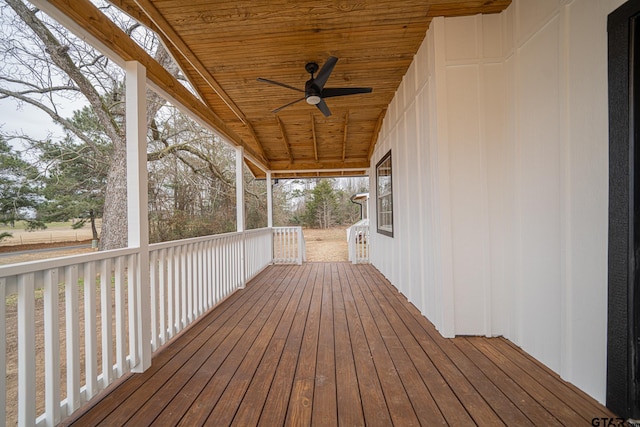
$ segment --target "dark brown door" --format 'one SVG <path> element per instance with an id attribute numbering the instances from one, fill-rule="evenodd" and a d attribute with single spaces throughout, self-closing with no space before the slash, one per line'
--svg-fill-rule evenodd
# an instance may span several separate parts
<path id="1" fill-rule="evenodd" d="M 607 371 L 607 406 L 621 417 L 640 418 L 640 186 L 640 0 L 630 0 L 611 14 L 608 19 L 609 93 L 609 245 Z"/>

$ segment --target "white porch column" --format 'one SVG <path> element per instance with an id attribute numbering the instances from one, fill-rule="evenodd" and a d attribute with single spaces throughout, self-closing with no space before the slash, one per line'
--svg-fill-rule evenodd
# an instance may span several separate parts
<path id="1" fill-rule="evenodd" d="M 244 163 L 244 147 L 236 147 L 236 196 L 237 218 L 237 232 L 244 234 L 245 229 L 245 214 L 244 191 L 244 181 L 243 177 Z M 245 244 L 244 235 L 241 237 L 240 262 L 240 287 L 244 288 L 246 280 L 245 267 Z"/>
<path id="2" fill-rule="evenodd" d="M 272 183 L 271 172 L 266 172 L 267 199 L 267 210 L 268 220 L 267 227 L 272 228 L 273 226 L 273 188 Z"/>
<path id="3" fill-rule="evenodd" d="M 241 232 L 245 231 L 245 218 L 244 195 L 243 165 L 244 159 L 244 147 L 236 147 L 236 193 L 237 215 L 237 231 Z"/>
<path id="4" fill-rule="evenodd" d="M 135 298 L 135 317 L 129 321 L 134 322 L 133 328 L 130 324 L 130 334 L 135 330 L 136 338 L 136 351 L 139 358 L 136 365 L 132 368 L 132 372 L 142 372 L 151 366 L 151 360 L 150 303 L 148 216 L 147 167 L 146 157 L 147 153 L 146 132 L 146 70 L 139 62 L 129 60 L 126 64 L 126 123 L 127 179 L 128 233 L 128 246 L 139 248 L 139 259 L 134 279 L 137 284 Z"/>
<path id="5" fill-rule="evenodd" d="M 269 170 L 266 174 L 267 198 L 267 227 L 272 229 L 273 225 L 273 189 L 271 172 Z M 273 263 L 274 256 L 273 247 L 273 232 L 272 230 L 270 236 L 271 242 L 270 246 L 271 254 L 271 263 Z"/>

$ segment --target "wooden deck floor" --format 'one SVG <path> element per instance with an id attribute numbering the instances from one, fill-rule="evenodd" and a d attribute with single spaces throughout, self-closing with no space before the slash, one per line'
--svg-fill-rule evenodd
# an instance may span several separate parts
<path id="1" fill-rule="evenodd" d="M 404 426 L 419 425 L 546 425 L 590 425 L 593 417 L 614 417 L 610 412 L 506 340 L 499 338 L 442 338 L 428 321 L 370 265 L 308 263 L 301 266 L 270 266 L 243 290 L 237 292 L 156 355 L 148 372 L 130 376 L 96 403 L 63 424 L 68 425 L 159 425 L 273 426 L 286 425 Z"/>

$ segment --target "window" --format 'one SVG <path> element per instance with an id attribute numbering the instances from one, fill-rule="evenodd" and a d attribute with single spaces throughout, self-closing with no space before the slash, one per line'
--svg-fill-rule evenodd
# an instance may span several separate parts
<path id="1" fill-rule="evenodd" d="M 377 218 L 377 232 L 392 237 L 393 237 L 393 209 L 392 186 L 392 167 L 391 150 L 376 164 Z"/>

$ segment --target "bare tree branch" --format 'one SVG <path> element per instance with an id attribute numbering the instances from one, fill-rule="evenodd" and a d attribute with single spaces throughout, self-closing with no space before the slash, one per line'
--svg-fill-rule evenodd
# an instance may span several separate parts
<path id="1" fill-rule="evenodd" d="M 36 16 L 36 12 L 31 10 L 20 0 L 5 0 L 7 3 L 16 13 L 29 27 L 43 44 L 52 61 L 70 77 L 85 96 L 99 118 L 105 127 L 105 131 L 114 142 L 114 143 L 122 138 L 118 124 L 112 118 L 103 102 L 101 97 L 89 80 L 80 71 L 68 54 L 69 47 L 61 44 L 51 32 Z"/>
<path id="2" fill-rule="evenodd" d="M 76 128 L 76 126 L 70 121 L 62 117 L 58 113 L 47 106 L 31 98 L 16 92 L 12 92 L 2 88 L 0 88 L 0 95 L 4 95 L 0 99 L 3 97 L 11 97 L 34 106 L 46 113 L 56 122 L 60 124 L 70 131 L 88 145 L 98 150 L 98 148 L 92 140 L 82 132 Z"/>

